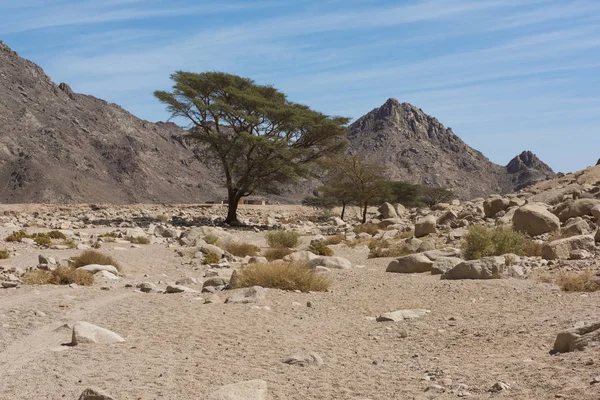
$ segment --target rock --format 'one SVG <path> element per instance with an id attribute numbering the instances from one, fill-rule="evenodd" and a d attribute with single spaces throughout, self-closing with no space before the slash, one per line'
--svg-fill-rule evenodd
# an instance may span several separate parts
<path id="1" fill-rule="evenodd" d="M 522 266 L 518 265 L 511 265 L 507 267 L 506 267 L 504 271 L 503 272 L 503 277 L 506 277 L 518 279 L 522 279 L 526 277 L 526 275 L 524 271 Z"/>
<path id="2" fill-rule="evenodd" d="M 599 228 L 596 233 L 594 238 L 595 242 L 600 242 L 600 228 Z"/>
<path id="3" fill-rule="evenodd" d="M 327 268 L 340 269 L 348 269 L 352 268 L 352 264 L 348 259 L 341 257 L 331 256 L 333 257 L 322 256 L 311 260 L 307 264 L 308 266 L 313 268 L 317 266 L 322 266 Z"/>
<path id="4" fill-rule="evenodd" d="M 583 350 L 589 346 L 596 346 L 600 345 L 600 322 L 591 324 L 580 327 L 572 328 L 559 333 L 556 338 L 551 354 L 570 352 L 577 350 Z"/>
<path id="5" fill-rule="evenodd" d="M 263 380 L 251 380 L 223 386 L 218 390 L 209 396 L 207 400 L 268 400 L 268 388 L 267 383 Z"/>
<path id="6" fill-rule="evenodd" d="M 197 285 L 201 283 L 199 280 L 193 277 L 185 277 L 179 279 L 174 283 L 177 285 Z"/>
<path id="7" fill-rule="evenodd" d="M 265 289 L 259 286 L 254 286 L 249 288 L 244 288 L 235 290 L 230 296 L 226 298 L 225 303 L 244 304 L 253 303 L 257 303 L 265 299 L 266 293 Z"/>
<path id="8" fill-rule="evenodd" d="M 147 236 L 143 229 L 141 228 L 129 228 L 128 230 L 127 228 L 125 235 L 126 237 L 139 238 L 144 238 Z"/>
<path id="9" fill-rule="evenodd" d="M 595 206 L 600 205 L 600 200 L 587 198 L 577 199 L 578 200 L 569 201 L 561 206 L 557 207 L 556 211 L 559 219 L 562 223 L 572 218 L 585 216 L 586 215 L 592 215 L 592 210 Z"/>
<path id="10" fill-rule="evenodd" d="M 119 280 L 120 278 L 114 274 L 105 270 L 102 270 L 95 273 L 94 276 L 97 279 L 115 280 Z"/>
<path id="11" fill-rule="evenodd" d="M 268 263 L 268 262 L 267 258 L 260 256 L 253 256 L 255 257 L 250 257 L 248 260 L 248 264 L 264 264 Z"/>
<path id="12" fill-rule="evenodd" d="M 453 211 L 451 210 L 447 210 L 437 221 L 438 226 L 439 225 L 445 225 L 455 221 L 458 219 L 458 215 Z"/>
<path id="13" fill-rule="evenodd" d="M 137 285 L 141 292 L 148 293 L 154 290 L 156 286 L 156 285 L 150 282 L 144 282 Z"/>
<path id="14" fill-rule="evenodd" d="M 154 231 L 154 235 L 159 237 L 170 238 L 178 238 L 180 237 L 182 233 L 180 230 L 173 228 L 166 227 L 161 225 L 159 225 L 155 227 Z"/>
<path id="15" fill-rule="evenodd" d="M 596 221 L 596 222 L 600 223 L 600 204 L 592 207 L 591 212 Z"/>
<path id="16" fill-rule="evenodd" d="M 396 210 L 398 217 L 401 217 L 405 215 L 406 213 L 406 209 L 402 204 L 398 203 L 396 206 Z"/>
<path id="17" fill-rule="evenodd" d="M 576 217 L 568 221 L 562 230 L 562 237 L 564 238 L 581 235 L 590 234 L 590 229 L 588 223 L 584 219 L 580 217 Z"/>
<path id="18" fill-rule="evenodd" d="M 483 204 L 484 214 L 486 217 L 491 218 L 499 212 L 505 210 L 509 207 L 510 200 L 505 198 L 499 197 L 492 197 L 486 200 L 485 200 Z"/>
<path id="19" fill-rule="evenodd" d="M 442 279 L 500 279 L 505 263 L 504 257 L 486 257 L 479 260 L 474 260 L 461 262 L 441 276 Z"/>
<path id="20" fill-rule="evenodd" d="M 84 321 L 79 321 L 74 324 L 72 334 L 72 345 L 76 345 L 84 343 L 91 343 L 108 344 L 126 342 L 123 338 L 114 332 L 109 330 Z"/>
<path id="21" fill-rule="evenodd" d="M 582 249 L 578 249 L 570 251 L 569 255 L 569 259 L 574 260 L 582 260 L 592 258 L 592 254 L 586 250 Z"/>
<path id="22" fill-rule="evenodd" d="M 391 262 L 387 267 L 386 272 L 404 273 L 416 273 L 429 272 L 434 263 L 431 259 L 426 256 L 425 253 L 418 253 L 401 257 Z"/>
<path id="23" fill-rule="evenodd" d="M 195 290 L 192 289 L 182 285 L 168 285 L 166 288 L 166 292 L 169 293 L 199 293 L 199 291 Z"/>
<path id="24" fill-rule="evenodd" d="M 418 252 L 420 253 L 435 250 L 435 244 L 431 241 L 425 240 L 425 242 L 424 240 L 418 248 L 417 251 Z"/>
<path id="25" fill-rule="evenodd" d="M 307 263 L 311 261 L 312 260 L 319 258 L 319 256 L 309 251 L 298 251 L 300 252 L 295 252 L 288 255 L 283 258 L 284 261 L 293 262 L 302 262 Z"/>
<path id="26" fill-rule="evenodd" d="M 430 310 L 420 309 L 406 309 L 402 310 L 399 310 L 382 314 L 376 318 L 376 322 L 387 322 L 389 321 L 394 322 L 398 322 L 406 320 L 410 320 L 419 318 L 425 315 L 430 312 Z"/>
<path id="27" fill-rule="evenodd" d="M 94 274 L 100 271 L 106 271 L 118 276 L 119 272 L 118 270 L 115 266 L 109 265 L 90 264 L 88 265 L 77 268 L 80 270 L 84 270 Z"/>
<path id="28" fill-rule="evenodd" d="M 440 258 L 451 257 L 460 257 L 461 253 L 460 249 L 453 248 L 451 247 L 447 247 L 445 248 L 428 251 L 424 253 L 422 253 L 430 259 L 430 260 L 435 261 Z"/>
<path id="29" fill-rule="evenodd" d="M 19 284 L 19 282 L 13 281 L 2 281 L 0 284 L 2 287 L 3 288 L 16 288 Z"/>
<path id="30" fill-rule="evenodd" d="M 436 260 L 431 267 L 431 274 L 434 275 L 443 274 L 451 269 L 463 261 L 462 259 L 455 257 L 443 257 Z"/>
<path id="31" fill-rule="evenodd" d="M 208 287 L 213 287 L 224 286 L 228 284 L 229 280 L 225 278 L 221 277 L 214 277 L 207 279 L 203 284 L 203 288 Z"/>
<path id="32" fill-rule="evenodd" d="M 309 353 L 305 355 L 293 355 L 284 360 L 283 363 L 296 366 L 307 367 L 313 365 L 317 366 L 321 366 L 324 364 L 323 360 L 319 354 L 315 353 Z"/>
<path id="33" fill-rule="evenodd" d="M 490 391 L 495 393 L 509 390 L 510 388 L 511 387 L 507 384 L 503 382 L 499 381 L 494 384 L 490 390 Z"/>
<path id="34" fill-rule="evenodd" d="M 422 237 L 437 232 L 436 227 L 436 220 L 433 215 L 429 215 L 416 222 L 415 226 L 415 237 Z"/>
<path id="35" fill-rule="evenodd" d="M 580 249 L 587 250 L 594 253 L 595 247 L 595 241 L 593 236 L 589 235 L 582 235 L 580 236 L 573 236 L 568 238 L 556 240 L 545 244 L 542 247 L 542 258 L 547 260 L 564 259 L 568 259 L 572 250 L 576 250 Z"/>
<path id="36" fill-rule="evenodd" d="M 225 253 L 222 249 L 217 246 L 209 244 L 204 244 L 199 247 L 200 251 L 205 254 L 215 254 L 220 258 L 222 258 Z"/>
<path id="37" fill-rule="evenodd" d="M 384 219 L 394 218 L 398 218 L 398 216 L 397 212 L 392 205 L 392 204 L 386 202 L 381 205 L 378 209 L 378 211 Z"/>
<path id="38" fill-rule="evenodd" d="M 115 399 L 103 391 L 96 389 L 87 389 L 80 395 L 79 400 L 115 400 Z"/>
<path id="39" fill-rule="evenodd" d="M 551 232 L 560 231 L 560 221 L 558 217 L 548 211 L 546 208 L 539 204 L 529 204 L 517 209 L 514 214 L 512 221 L 514 230 L 524 232 L 531 236 L 536 236 Z"/>

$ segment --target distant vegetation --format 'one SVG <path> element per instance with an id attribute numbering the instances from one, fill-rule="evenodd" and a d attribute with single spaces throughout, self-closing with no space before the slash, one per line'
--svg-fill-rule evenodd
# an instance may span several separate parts
<path id="1" fill-rule="evenodd" d="M 499 256 L 505 254 L 510 253 L 522 256 L 539 256 L 541 253 L 541 246 L 525 237 L 522 233 L 515 231 L 510 227 L 499 226 L 491 228 L 481 225 L 475 225 L 470 227 L 467 234 L 464 239 L 463 248 L 465 258 L 469 260 L 477 259 L 490 256 Z"/>
<path id="2" fill-rule="evenodd" d="M 300 242 L 300 234 L 294 231 L 280 230 L 270 231 L 265 234 L 265 238 L 267 242 L 270 247 L 280 247 L 293 248 L 298 246 Z"/>
<path id="3" fill-rule="evenodd" d="M 232 279 L 232 288 L 237 288 L 257 286 L 293 291 L 298 289 L 302 292 L 317 291 L 325 291 L 329 288 L 331 281 L 329 277 L 325 274 L 314 270 L 301 263 L 270 262 L 265 264 L 252 264 L 236 271 L 235 279 Z"/>

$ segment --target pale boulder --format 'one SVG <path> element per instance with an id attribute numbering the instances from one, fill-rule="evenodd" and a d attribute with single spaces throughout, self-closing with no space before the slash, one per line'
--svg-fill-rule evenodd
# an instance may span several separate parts
<path id="1" fill-rule="evenodd" d="M 461 262 L 441 276 L 441 279 L 500 279 L 505 263 L 504 257 L 486 257 L 481 259 Z"/>
<path id="2" fill-rule="evenodd" d="M 557 208 L 557 214 L 561 222 L 563 222 L 576 217 L 581 217 L 587 215 L 593 215 L 592 211 L 596 206 L 600 205 L 600 200 L 587 198 L 583 198 L 572 201 L 570 201 L 562 207 Z"/>
<path id="3" fill-rule="evenodd" d="M 547 243 L 542 246 L 542 258 L 547 260 L 562 259 L 569 259 L 571 251 L 576 250 L 586 250 L 593 253 L 595 249 L 595 241 L 593 236 L 589 235 L 581 235 L 557 240 Z"/>
<path id="4" fill-rule="evenodd" d="M 79 321 L 74 324 L 72 332 L 72 345 L 78 345 L 84 343 L 88 343 L 109 344 L 125 342 L 125 340 L 119 335 L 109 330 L 84 321 Z"/>
<path id="5" fill-rule="evenodd" d="M 398 258 L 398 259 L 391 262 L 387 267 L 386 272 L 402 273 L 416 273 L 429 272 L 433 266 L 434 262 L 423 253 L 418 253 L 416 254 L 412 254 Z"/>
<path id="6" fill-rule="evenodd" d="M 560 231 L 560 221 L 558 217 L 550 212 L 541 204 L 528 204 L 515 210 L 512 220 L 513 228 L 518 231 L 524 232 L 531 236 L 536 236 L 551 232 Z"/>
<path id="7" fill-rule="evenodd" d="M 463 261 L 462 259 L 455 257 L 444 257 L 438 259 L 434 261 L 433 265 L 431 267 L 431 275 L 440 275 L 450 270 L 457 265 Z"/>
<path id="8" fill-rule="evenodd" d="M 571 220 L 566 224 L 562 230 L 562 236 L 563 238 L 581 235 L 590 234 L 590 228 L 588 224 L 584 219 L 580 217 L 576 217 Z"/>
<path id="9" fill-rule="evenodd" d="M 321 256 L 311 260 L 306 264 L 310 267 L 322 266 L 327 268 L 334 269 L 349 269 L 353 267 L 351 263 L 347 258 L 332 256 L 333 257 Z"/>
<path id="10" fill-rule="evenodd" d="M 383 203 L 378 209 L 378 212 L 382 215 L 383 219 L 396 218 L 398 218 L 398 215 L 392 204 L 385 202 L 387 203 Z"/>
<path id="11" fill-rule="evenodd" d="M 486 199 L 483 203 L 483 210 L 486 217 L 490 218 L 497 214 L 498 212 L 506 210 L 509 206 L 510 200 L 505 198 L 499 197 L 493 197 Z"/>
<path id="12" fill-rule="evenodd" d="M 97 272 L 104 271 L 109 272 L 115 275 L 118 275 L 119 273 L 118 269 L 114 266 L 110 265 L 88 264 L 90 265 L 82 266 L 77 269 L 87 271 L 93 274 L 96 274 Z"/>
<path id="13" fill-rule="evenodd" d="M 569 352 L 577 350 L 581 351 L 590 346 L 596 346 L 600 345 L 600 322 L 591 324 L 580 327 L 568 329 L 558 334 L 555 341 L 551 354 Z"/>
<path id="14" fill-rule="evenodd" d="M 427 235 L 432 234 L 437 232 L 436 227 L 436 220 L 433 215 L 429 215 L 416 222 L 415 227 L 415 237 L 422 237 Z"/>

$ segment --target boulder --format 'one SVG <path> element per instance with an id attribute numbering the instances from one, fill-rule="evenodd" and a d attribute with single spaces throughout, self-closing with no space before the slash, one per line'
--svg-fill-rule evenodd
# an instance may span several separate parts
<path id="1" fill-rule="evenodd" d="M 260 256 L 253 256 L 248 259 L 248 264 L 264 264 L 268 263 L 268 259 L 264 257 Z"/>
<path id="2" fill-rule="evenodd" d="M 103 270 L 95 273 L 94 276 L 96 279 L 115 280 L 119 280 L 120 278 L 114 274 L 110 272 Z"/>
<path id="3" fill-rule="evenodd" d="M 594 239 L 595 237 L 595 242 L 600 242 L 600 228 L 599 228 L 596 233 Z"/>
<path id="4" fill-rule="evenodd" d="M 416 273 L 429 272 L 434 262 L 431 259 L 427 257 L 426 253 L 418 253 L 401 257 L 391 262 L 387 267 L 386 272 L 404 273 Z"/>
<path id="5" fill-rule="evenodd" d="M 143 229 L 141 228 L 130 228 L 126 230 L 126 237 L 138 238 L 147 236 Z"/>
<path id="6" fill-rule="evenodd" d="M 439 225 L 445 225 L 455 221 L 458 219 L 458 215 L 453 211 L 451 210 L 447 210 L 437 221 L 438 226 Z"/>
<path id="7" fill-rule="evenodd" d="M 74 324 L 72 334 L 72 345 L 76 345 L 84 343 L 90 343 L 109 344 L 125 342 L 125 340 L 119 335 L 109 330 L 84 321 L 79 321 Z"/>
<path id="8" fill-rule="evenodd" d="M 600 200 L 596 199 L 585 198 L 581 198 L 567 203 L 562 207 L 557 208 L 558 217 L 562 223 L 572 218 L 579 217 L 586 215 L 593 215 L 592 210 L 596 206 L 600 205 Z"/>
<path id="9" fill-rule="evenodd" d="M 580 249 L 587 250 L 594 253 L 595 247 L 595 241 L 593 236 L 589 235 L 581 235 L 579 236 L 574 236 L 567 238 L 561 239 L 546 243 L 542 247 L 542 258 L 547 260 L 564 259 L 569 259 L 571 251 Z"/>
<path id="10" fill-rule="evenodd" d="M 382 314 L 376 318 L 376 322 L 397 322 L 406 320 L 410 320 L 419 318 L 425 315 L 430 312 L 430 310 L 422 309 L 402 309 L 404 310 L 399 310 Z"/>
<path id="11" fill-rule="evenodd" d="M 406 209 L 402 204 L 398 203 L 396 206 L 396 210 L 398 217 L 401 217 L 405 215 L 406 213 Z"/>
<path id="12" fill-rule="evenodd" d="M 515 210 L 512 220 L 513 228 L 518 231 L 524 232 L 531 236 L 536 236 L 555 231 L 560 231 L 560 221 L 558 217 L 548 211 L 545 207 L 540 204 L 528 204 Z"/>
<path id="13" fill-rule="evenodd" d="M 87 389 L 80 395 L 79 400 L 113 400 L 115 399 L 103 391 L 96 389 Z"/>
<path id="14" fill-rule="evenodd" d="M 222 258 L 225 253 L 221 248 L 215 245 L 208 244 L 204 244 L 200 246 L 199 245 L 199 250 L 204 254 L 215 254 L 220 258 Z"/>
<path id="15" fill-rule="evenodd" d="M 416 222 L 415 227 L 415 237 L 421 237 L 425 236 L 429 234 L 436 233 L 436 220 L 433 215 L 429 215 Z"/>
<path id="16" fill-rule="evenodd" d="M 319 256 L 309 251 L 298 251 L 300 252 L 295 252 L 288 255 L 283 258 L 284 261 L 291 262 L 302 262 L 307 263 L 311 261 L 312 260 L 319 258 Z"/>
<path id="17" fill-rule="evenodd" d="M 592 214 L 596 221 L 600 223 L 600 205 L 595 205 L 591 210 L 591 214 Z"/>
<path id="18" fill-rule="evenodd" d="M 332 257 L 325 256 L 321 256 L 311 260 L 306 264 L 310 267 L 322 266 L 327 268 L 338 269 L 350 269 L 352 266 L 351 262 L 347 259 L 342 257 L 330 256 Z"/>
<path id="19" fill-rule="evenodd" d="M 154 231 L 154 235 L 158 237 L 171 238 L 179 238 L 181 235 L 181 231 L 177 229 L 163 226 L 159 225 L 155 227 Z"/>
<path id="20" fill-rule="evenodd" d="M 378 209 L 378 212 L 382 215 L 383 219 L 395 218 L 399 218 L 397 212 L 392 205 L 392 204 L 385 202 L 387 203 L 383 203 Z"/>
<path id="21" fill-rule="evenodd" d="M 551 354 L 570 352 L 577 350 L 581 351 L 590 346 L 596 346 L 600 345 L 600 322 L 591 324 L 580 327 L 568 329 L 558 334 L 555 341 Z"/>
<path id="22" fill-rule="evenodd" d="M 166 288 L 166 293 L 172 293 L 170 294 L 177 293 L 200 293 L 199 291 L 195 290 L 192 289 L 182 285 L 168 285 Z"/>
<path id="23" fill-rule="evenodd" d="M 491 197 L 484 201 L 483 205 L 484 215 L 489 218 L 490 218 L 497 214 L 498 212 L 506 210 L 509 206 L 510 200 L 505 198 L 499 197 Z"/>
<path id="24" fill-rule="evenodd" d="M 256 303 L 260 302 L 264 300 L 266 295 L 266 290 L 259 286 L 253 286 L 253 287 L 238 289 L 234 290 L 230 296 L 226 298 L 225 303 L 244 304 L 252 303 Z"/>
<path id="25" fill-rule="evenodd" d="M 443 257 L 434 261 L 433 265 L 431 267 L 431 275 L 438 275 L 443 274 L 451 269 L 463 261 L 462 259 L 455 257 Z"/>
<path id="26" fill-rule="evenodd" d="M 442 279 L 500 279 L 505 263 L 504 257 L 486 257 L 479 260 L 464 261 L 458 264 L 441 276 Z"/>
<path id="27" fill-rule="evenodd" d="M 84 270 L 94 274 L 100 271 L 106 271 L 118 276 L 119 272 L 118 270 L 115 266 L 109 265 L 90 264 L 88 265 L 77 268 L 80 270 Z"/>
<path id="28" fill-rule="evenodd" d="M 435 261 L 438 259 L 446 257 L 460 257 L 461 253 L 461 250 L 459 249 L 454 248 L 450 247 L 428 251 L 424 253 L 430 260 Z"/>
<path id="29" fill-rule="evenodd" d="M 585 235 L 590 233 L 590 228 L 588 223 L 581 217 L 577 217 L 572 219 L 567 222 L 562 230 L 562 236 L 563 238 L 581 235 Z"/>
<path id="30" fill-rule="evenodd" d="M 251 380 L 223 386 L 215 392 L 208 396 L 207 400 L 268 400 L 268 388 L 267 383 L 263 380 Z"/>

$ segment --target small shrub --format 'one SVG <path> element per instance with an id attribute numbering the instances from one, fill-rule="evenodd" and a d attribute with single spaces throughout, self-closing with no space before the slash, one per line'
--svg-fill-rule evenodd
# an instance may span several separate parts
<path id="1" fill-rule="evenodd" d="M 370 250 L 368 258 L 395 257 L 399 257 L 414 253 L 408 245 L 404 243 L 392 243 L 387 240 L 377 239 L 379 240 L 372 240 L 367 244 Z"/>
<path id="2" fill-rule="evenodd" d="M 526 241 L 525 236 L 509 227 L 501 227 L 489 228 L 482 225 L 475 225 L 470 228 L 464 240 L 463 247 L 465 258 L 469 260 L 492 256 L 497 256 L 509 253 L 513 253 L 519 255 L 526 255 Z"/>
<path id="3" fill-rule="evenodd" d="M 265 234 L 266 241 L 270 247 L 284 247 L 293 248 L 299 245 L 300 239 L 300 234 L 295 231 L 290 231 L 279 230 L 275 231 L 272 231 Z"/>
<path id="4" fill-rule="evenodd" d="M 62 243 L 62 244 L 67 246 L 70 249 L 74 249 L 76 246 L 75 242 L 71 240 L 64 240 Z"/>
<path id="5" fill-rule="evenodd" d="M 139 236 L 136 237 L 128 236 L 124 239 L 132 243 L 137 244 L 148 244 L 151 242 L 150 241 L 147 237 Z"/>
<path id="6" fill-rule="evenodd" d="M 25 231 L 15 231 L 5 238 L 5 241 L 10 242 L 19 242 L 24 238 L 31 238 L 30 234 L 29 236 Z"/>
<path id="7" fill-rule="evenodd" d="M 307 250 L 317 255 L 324 256 L 331 256 L 334 254 L 333 250 L 326 245 L 325 242 L 312 242 Z"/>
<path id="8" fill-rule="evenodd" d="M 357 234 L 363 233 L 367 233 L 371 235 L 373 235 L 377 233 L 379 229 L 378 225 L 369 223 L 364 223 L 366 224 L 361 224 L 354 227 L 353 231 Z"/>
<path id="9" fill-rule="evenodd" d="M 202 262 L 204 264 L 215 264 L 220 262 L 220 256 L 214 253 L 208 253 L 203 257 Z"/>
<path id="10" fill-rule="evenodd" d="M 97 249 L 101 248 L 101 243 L 98 241 L 91 244 L 91 246 L 92 248 Z"/>
<path id="11" fill-rule="evenodd" d="M 41 234 L 37 234 L 36 236 L 35 234 L 34 240 L 37 245 L 47 247 L 51 246 L 53 243 L 51 239 L 46 235 Z"/>
<path id="12" fill-rule="evenodd" d="M 51 231 L 46 234 L 50 239 L 59 240 L 65 240 L 67 239 L 65 235 L 61 232 L 57 230 L 52 230 L 54 231 Z"/>
<path id="13" fill-rule="evenodd" d="M 224 249 L 233 255 L 239 257 L 252 256 L 256 256 L 260 252 L 260 248 L 256 246 L 246 243 L 241 243 L 231 242 L 226 245 Z"/>
<path id="14" fill-rule="evenodd" d="M 9 257 L 9 251 L 7 249 L 3 249 L 1 250 L 0 251 L 0 259 L 8 259 Z"/>
<path id="15" fill-rule="evenodd" d="M 325 242 L 326 245 L 336 245 L 341 243 L 345 240 L 345 236 L 342 234 L 336 234 L 338 235 L 331 236 L 326 239 Z"/>
<path id="16" fill-rule="evenodd" d="M 121 266 L 113 257 L 94 250 L 86 250 L 80 255 L 74 258 L 73 259 L 74 267 L 76 268 L 92 264 L 107 265 L 111 265 L 117 268 L 118 271 L 121 271 Z"/>
<path id="17" fill-rule="evenodd" d="M 156 218 L 159 222 L 164 223 L 166 223 L 169 219 L 169 217 L 163 214 L 159 214 L 161 215 L 157 215 Z"/>
<path id="18" fill-rule="evenodd" d="M 205 242 L 208 244 L 214 245 L 218 245 L 219 241 L 219 237 L 217 235 L 211 234 L 209 234 L 204 237 Z"/>
<path id="19" fill-rule="evenodd" d="M 265 258 L 270 261 L 278 260 L 282 259 L 293 252 L 294 251 L 286 247 L 275 247 L 277 248 L 272 248 L 265 250 L 263 254 Z"/>
<path id="20" fill-rule="evenodd" d="M 303 292 L 316 291 L 327 291 L 331 283 L 330 279 L 326 274 L 320 273 L 302 263 L 293 263 L 271 262 L 264 264 L 252 264 L 244 268 L 237 270 L 235 278 L 233 281 L 232 288 L 236 288 L 258 286 L 269 288 L 274 288 L 284 290 L 299 290 Z"/>
<path id="21" fill-rule="evenodd" d="M 600 277 L 596 276 L 593 271 L 589 270 L 581 272 L 563 272 L 558 275 L 555 280 L 555 284 L 561 287 L 564 291 L 579 292 L 592 292 L 600 290 Z"/>
<path id="22" fill-rule="evenodd" d="M 79 285 L 86 286 L 93 284 L 94 278 L 90 272 L 68 267 L 58 267 L 55 271 L 34 270 L 26 273 L 22 278 L 22 279 L 25 284 L 36 285 L 48 284 L 63 285 L 68 285 L 74 283 Z"/>
<path id="23" fill-rule="evenodd" d="M 108 232 L 106 233 L 101 234 L 97 237 L 101 238 L 110 239 L 108 238 L 114 239 L 120 236 L 119 235 L 119 234 L 115 232 Z"/>

